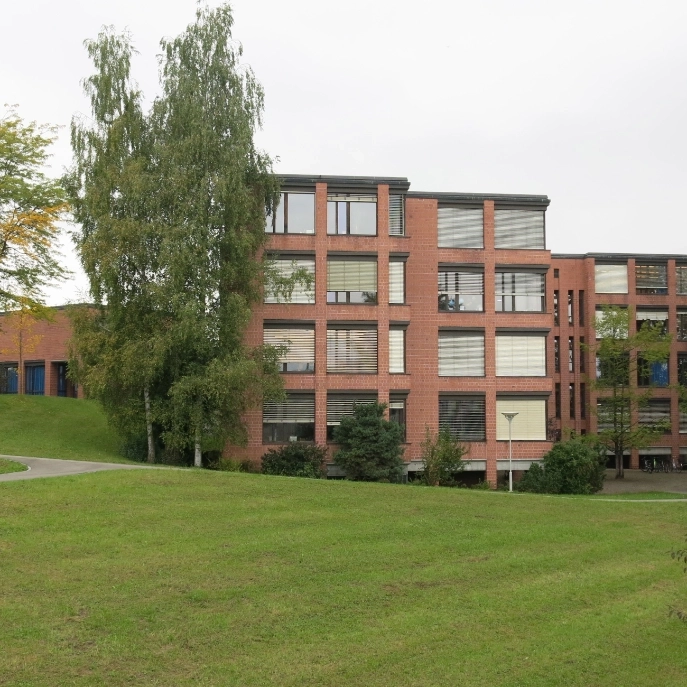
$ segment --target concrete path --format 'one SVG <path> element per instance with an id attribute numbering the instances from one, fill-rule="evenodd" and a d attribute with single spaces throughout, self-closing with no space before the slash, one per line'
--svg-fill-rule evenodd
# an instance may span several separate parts
<path id="1" fill-rule="evenodd" d="M 600 494 L 618 494 L 625 493 L 658 492 L 687 493 L 687 472 L 671 473 L 646 473 L 639 470 L 633 469 L 624 471 L 625 477 L 619 480 L 615 479 L 615 470 L 607 470 L 603 488 Z"/>
<path id="2" fill-rule="evenodd" d="M 25 457 L 0 455 L 0 458 L 4 458 L 18 462 L 28 466 L 27 471 L 0 474 L 0 482 L 13 481 L 46 477 L 55 477 L 88 473 L 109 470 L 134 469 L 151 469 L 153 466 L 123 464 L 56 459 Z"/>

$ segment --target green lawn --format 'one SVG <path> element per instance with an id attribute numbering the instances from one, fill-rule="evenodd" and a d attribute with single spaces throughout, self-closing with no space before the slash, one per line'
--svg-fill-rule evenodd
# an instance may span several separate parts
<path id="1" fill-rule="evenodd" d="M 0 474 L 18 472 L 27 470 L 26 466 L 18 462 L 0 458 Z"/>
<path id="2" fill-rule="evenodd" d="M 687 577 L 667 552 L 683 543 L 687 522 L 684 503 L 635 504 L 421 487 L 306 480 L 202 471 L 140 470 L 0 484 L 0 685 L 232 685 L 241 686 L 496 686 L 685 685 L 687 627 L 666 614 L 671 603 L 687 607 Z"/>
<path id="3" fill-rule="evenodd" d="M 11 455 L 130 463 L 118 454 L 119 438 L 108 426 L 104 415 L 97 402 L 68 398 L 29 396 L 0 395 L 0 454 Z"/>

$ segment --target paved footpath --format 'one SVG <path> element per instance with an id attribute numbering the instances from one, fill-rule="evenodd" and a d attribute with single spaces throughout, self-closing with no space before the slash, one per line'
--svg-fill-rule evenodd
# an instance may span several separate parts
<path id="1" fill-rule="evenodd" d="M 624 471 L 625 477 L 619 480 L 615 479 L 615 470 L 607 470 L 603 489 L 599 493 L 603 495 L 610 494 L 653 492 L 660 492 L 687 493 L 687 472 L 671 473 L 646 473 L 636 469 L 629 469 Z"/>
<path id="2" fill-rule="evenodd" d="M 137 465 L 69 460 L 12 456 L 0 454 L 0 458 L 10 459 L 28 466 L 27 471 L 0 474 L 0 482 L 4 482 L 47 477 L 55 477 L 88 473 L 109 470 L 136 469 L 155 469 L 154 466 Z"/>

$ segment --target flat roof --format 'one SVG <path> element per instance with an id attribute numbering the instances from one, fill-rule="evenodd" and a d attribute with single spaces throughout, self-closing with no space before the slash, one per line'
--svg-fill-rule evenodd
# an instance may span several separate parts
<path id="1" fill-rule="evenodd" d="M 579 259 L 592 258 L 596 260 L 605 260 L 618 262 L 630 259 L 638 259 L 642 261 L 657 261 L 662 262 L 672 259 L 682 261 L 687 261 L 687 254 L 662 254 L 640 253 L 593 253 L 575 254 L 551 253 L 551 259 Z"/>

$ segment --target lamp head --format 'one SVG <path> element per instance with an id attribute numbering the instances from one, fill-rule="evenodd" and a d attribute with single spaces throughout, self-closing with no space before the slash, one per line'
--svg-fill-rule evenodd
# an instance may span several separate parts
<path id="1" fill-rule="evenodd" d="M 520 413 L 516 412 L 502 412 L 502 415 L 507 419 L 509 423 L 513 421 L 511 420 Z"/>

